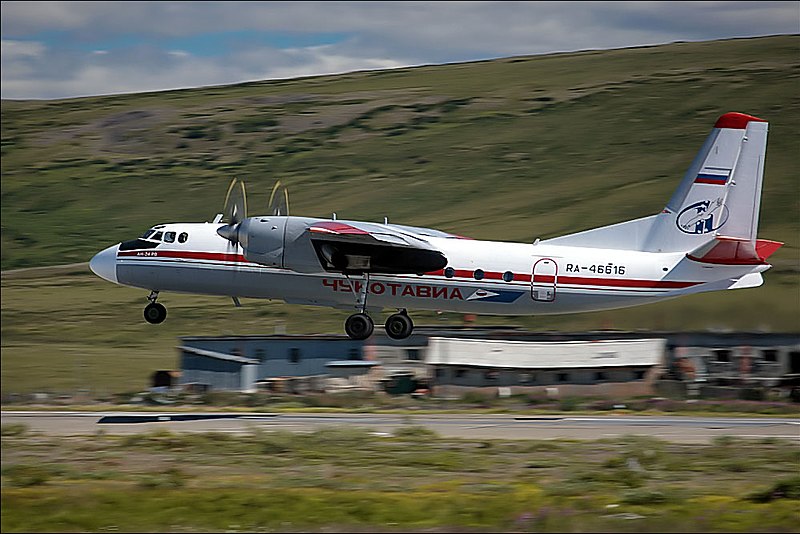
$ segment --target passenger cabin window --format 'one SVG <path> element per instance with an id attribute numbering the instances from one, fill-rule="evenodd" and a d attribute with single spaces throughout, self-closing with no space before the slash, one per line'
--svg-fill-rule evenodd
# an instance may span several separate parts
<path id="1" fill-rule="evenodd" d="M 444 272 L 445 277 L 448 278 L 453 278 L 455 273 L 455 272 L 454 268 L 450 267 L 447 267 Z"/>
<path id="2" fill-rule="evenodd" d="M 175 240 L 176 236 L 176 232 L 166 232 L 164 235 L 164 242 L 169 243 L 173 243 Z"/>
<path id="3" fill-rule="evenodd" d="M 510 271 L 506 271 L 503 275 L 503 280 L 506 282 L 510 282 L 514 280 L 514 274 Z"/>
<path id="4" fill-rule="evenodd" d="M 485 272 L 481 269 L 476 269 L 474 272 L 474 279 L 477 280 L 482 280 L 484 277 Z"/>
<path id="5" fill-rule="evenodd" d="M 181 243 L 185 243 L 188 239 L 188 233 L 184 232 L 183 232 L 178 236 L 178 242 Z"/>
<path id="6" fill-rule="evenodd" d="M 163 232 L 159 231 L 154 234 L 151 239 L 161 241 L 163 236 Z"/>

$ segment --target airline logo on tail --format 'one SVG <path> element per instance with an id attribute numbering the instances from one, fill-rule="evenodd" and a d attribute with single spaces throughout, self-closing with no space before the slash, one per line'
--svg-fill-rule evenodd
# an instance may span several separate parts
<path id="1" fill-rule="evenodd" d="M 728 219 L 729 211 L 723 203 L 723 198 L 718 198 L 712 201 L 710 200 L 705 200 L 693 203 L 681 211 L 676 220 L 676 225 L 680 231 L 689 234 L 703 234 L 712 232 L 718 229 L 726 223 Z"/>

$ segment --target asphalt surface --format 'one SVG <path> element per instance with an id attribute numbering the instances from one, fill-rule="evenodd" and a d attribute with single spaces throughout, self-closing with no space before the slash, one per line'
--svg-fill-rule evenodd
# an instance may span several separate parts
<path id="1" fill-rule="evenodd" d="M 0 415 L 2 425 L 20 423 L 26 425 L 30 430 L 52 435 L 71 435 L 92 434 L 102 431 L 108 434 L 128 434 L 149 432 L 158 429 L 167 429 L 172 432 L 210 432 L 251 433 L 254 429 L 310 432 L 324 428 L 347 426 L 364 428 L 372 432 L 389 435 L 397 428 L 408 424 L 424 426 L 444 437 L 476 439 L 575 439 L 590 440 L 631 435 L 644 435 L 677 443 L 707 443 L 719 436 L 760 439 L 767 438 L 788 439 L 800 444 L 800 419 L 780 418 L 623 416 L 619 415 L 597 416 L 516 416 L 508 414 L 487 415 L 483 414 L 417 414 L 413 415 L 351 414 L 200 412 L 191 413 L 26 411 L 3 411 Z"/>

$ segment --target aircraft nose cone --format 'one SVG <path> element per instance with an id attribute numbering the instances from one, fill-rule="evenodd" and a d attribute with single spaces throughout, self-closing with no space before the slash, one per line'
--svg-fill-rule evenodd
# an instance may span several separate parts
<path id="1" fill-rule="evenodd" d="M 119 245 L 115 245 L 105 249 L 94 256 L 91 260 L 89 265 L 91 270 L 98 276 L 110 282 L 117 283 L 116 264 L 116 258 Z"/>

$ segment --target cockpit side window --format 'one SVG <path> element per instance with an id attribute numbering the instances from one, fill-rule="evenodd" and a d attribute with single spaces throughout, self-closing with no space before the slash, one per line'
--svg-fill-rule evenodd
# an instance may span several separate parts
<path id="1" fill-rule="evenodd" d="M 161 239 L 162 241 L 163 232 L 159 231 L 160 232 L 156 232 L 151 238 L 151 239 L 160 241 Z"/>
<path id="2" fill-rule="evenodd" d="M 164 237 L 164 242 L 169 243 L 173 243 L 175 240 L 176 236 L 176 232 L 172 231 L 168 232 L 165 232 Z"/>
<path id="3" fill-rule="evenodd" d="M 141 239 L 146 239 L 150 237 L 155 231 L 156 230 L 150 229 L 149 229 L 143 233 L 140 238 Z"/>
<path id="4" fill-rule="evenodd" d="M 178 236 L 178 242 L 181 243 L 185 243 L 188 239 L 188 233 L 184 232 L 183 232 Z"/>

